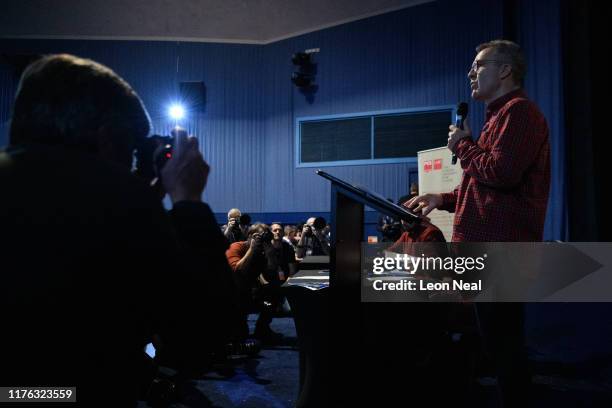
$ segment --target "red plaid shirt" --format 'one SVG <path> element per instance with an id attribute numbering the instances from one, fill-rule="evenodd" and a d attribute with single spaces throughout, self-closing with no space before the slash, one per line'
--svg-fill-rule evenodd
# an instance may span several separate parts
<path id="1" fill-rule="evenodd" d="M 485 123 L 477 143 L 468 138 L 461 139 L 454 147 L 464 172 L 462 182 L 453 192 L 443 194 L 443 209 L 455 213 L 452 242 L 542 241 L 550 183 L 550 150 L 546 120 L 535 104 L 528 99 L 522 90 L 515 90 L 488 104 Z"/>

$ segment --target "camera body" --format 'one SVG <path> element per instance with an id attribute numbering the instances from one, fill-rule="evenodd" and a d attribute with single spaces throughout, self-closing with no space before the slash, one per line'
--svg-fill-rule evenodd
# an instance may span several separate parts
<path id="1" fill-rule="evenodd" d="M 251 216 L 247 213 L 243 213 L 240 217 L 240 225 L 244 227 L 247 227 L 251 225 L 251 220 L 252 222 Z"/>
<path id="2" fill-rule="evenodd" d="M 154 135 L 144 139 L 136 146 L 135 159 L 136 160 L 134 173 L 143 178 L 150 181 L 161 177 L 161 171 L 167 161 L 173 157 L 174 151 L 175 139 L 180 135 L 188 136 L 186 130 L 176 125 L 171 131 L 169 136 Z"/>
<path id="3" fill-rule="evenodd" d="M 155 135 L 151 137 L 155 139 L 154 143 L 156 143 L 157 147 L 153 155 L 154 172 L 157 177 L 159 177 L 162 169 L 168 160 L 172 158 L 173 154 L 174 146 L 174 138 L 171 136 L 161 136 Z"/>
<path id="4" fill-rule="evenodd" d="M 262 234 L 261 236 L 262 242 L 267 243 L 271 242 L 273 238 L 273 236 L 272 232 L 268 229 L 266 229 Z"/>
<path id="5" fill-rule="evenodd" d="M 232 227 L 233 230 L 240 230 L 241 221 L 241 217 L 233 217 L 228 220 L 228 222 L 232 220 L 234 220 L 234 223 Z"/>
<path id="6" fill-rule="evenodd" d="M 173 155 L 174 138 L 171 136 L 154 135 L 141 141 L 136 148 L 135 155 L 135 166 L 134 173 L 145 180 L 150 181 L 161 176 L 161 170 L 166 163 Z"/>
<path id="7" fill-rule="evenodd" d="M 326 226 L 327 224 L 326 220 L 322 217 L 316 217 L 313 224 L 314 229 L 318 231 L 322 231 Z"/>
<path id="8" fill-rule="evenodd" d="M 313 228 L 311 225 L 305 224 L 304 224 L 302 228 L 302 234 L 305 236 L 312 236 L 313 234 Z"/>

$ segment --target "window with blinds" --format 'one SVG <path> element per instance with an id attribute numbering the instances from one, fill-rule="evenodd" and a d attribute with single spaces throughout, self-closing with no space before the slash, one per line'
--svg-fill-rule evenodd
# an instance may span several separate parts
<path id="1" fill-rule="evenodd" d="M 298 167 L 330 166 L 385 163 L 416 161 L 417 152 L 445 145 L 448 137 L 448 128 L 454 114 L 453 107 L 439 107 L 405 111 L 381 112 L 376 113 L 306 118 L 300 118 L 296 121 L 297 149 L 296 154 Z"/>

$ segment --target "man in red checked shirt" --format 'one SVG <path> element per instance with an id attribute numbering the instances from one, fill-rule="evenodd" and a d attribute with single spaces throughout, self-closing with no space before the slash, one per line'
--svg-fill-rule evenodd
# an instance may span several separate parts
<path id="1" fill-rule="evenodd" d="M 522 81 L 527 69 L 519 46 L 509 41 L 497 40 L 477 46 L 477 55 L 468 74 L 473 98 L 486 103 L 486 121 L 477 142 L 472 141 L 469 125 L 466 120 L 464 131 L 451 124 L 448 141 L 448 148 L 457 155 L 464 173 L 462 183 L 450 193 L 421 195 L 408 201 L 407 206 L 426 215 L 435 208 L 455 213 L 452 242 L 542 241 L 550 183 L 550 152 L 546 120 L 535 104 L 528 99 L 522 88 Z"/>
<path id="2" fill-rule="evenodd" d="M 452 242 L 542 241 L 550 183 L 550 153 L 547 122 L 535 104 L 528 99 L 522 88 L 526 67 L 520 47 L 511 41 L 496 40 L 478 46 L 476 56 L 468 74 L 472 98 L 486 103 L 486 120 L 477 143 L 473 141 L 468 123 L 463 130 L 451 125 L 447 146 L 460 160 L 463 171 L 462 182 L 454 191 L 442 194 L 425 194 L 409 200 L 405 205 L 426 215 L 435 208 L 455 213 Z M 524 345 L 524 316 L 523 305 L 519 303 L 489 304 L 479 303 L 477 307 L 486 346 L 497 368 L 498 379 L 505 407 L 525 407 L 529 395 L 530 377 Z"/>

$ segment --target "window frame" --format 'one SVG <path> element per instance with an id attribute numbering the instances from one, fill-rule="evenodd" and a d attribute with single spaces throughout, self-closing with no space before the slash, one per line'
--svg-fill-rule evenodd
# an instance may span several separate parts
<path id="1" fill-rule="evenodd" d="M 387 110 L 340 114 L 297 117 L 296 116 L 294 132 L 295 168 L 330 167 L 362 165 L 408 163 L 417 164 L 417 156 L 409 157 L 377 159 L 373 158 L 374 152 L 374 117 L 399 115 L 409 113 L 430 113 L 447 111 L 450 115 L 449 120 L 449 124 L 453 122 L 456 115 L 456 105 L 438 105 L 432 106 Z M 370 117 L 370 147 L 371 159 L 349 160 L 301 163 L 301 124 L 305 122 L 345 119 L 351 119 L 365 118 Z"/>

